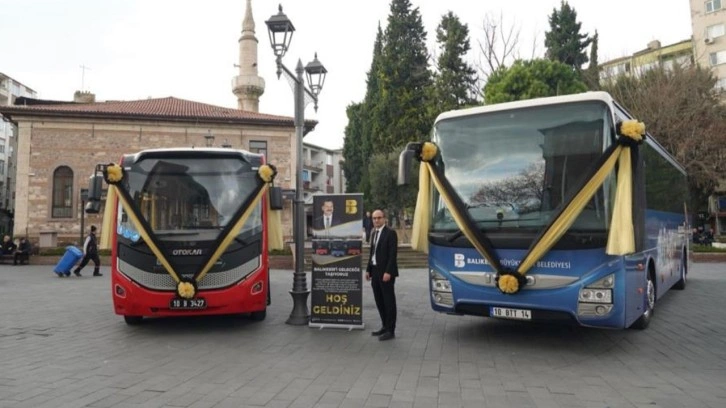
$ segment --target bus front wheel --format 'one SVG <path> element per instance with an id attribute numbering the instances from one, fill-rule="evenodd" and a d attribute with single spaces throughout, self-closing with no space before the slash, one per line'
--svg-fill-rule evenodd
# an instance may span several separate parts
<path id="1" fill-rule="evenodd" d="M 125 314 L 124 319 L 127 325 L 129 325 L 133 326 L 141 324 L 143 317 L 141 316 L 132 316 L 126 315 Z"/>
<path id="2" fill-rule="evenodd" d="M 640 317 L 632 326 L 632 328 L 642 330 L 647 328 L 651 320 L 655 310 L 656 296 L 656 290 L 654 276 L 654 272 L 651 268 L 647 276 L 645 299 L 644 298 L 645 306 L 645 311 Z"/>

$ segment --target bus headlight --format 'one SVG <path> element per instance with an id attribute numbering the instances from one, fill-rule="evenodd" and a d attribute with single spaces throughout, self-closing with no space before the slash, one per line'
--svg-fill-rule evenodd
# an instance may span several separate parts
<path id="1" fill-rule="evenodd" d="M 609 314 L 613 307 L 613 299 L 614 273 L 607 276 L 579 290 L 578 301 L 578 315 L 587 316 L 603 316 Z"/>
<path id="2" fill-rule="evenodd" d="M 431 291 L 432 300 L 436 304 L 447 307 L 453 307 L 453 295 L 450 281 L 440 273 L 433 269 L 430 269 Z"/>
<path id="3" fill-rule="evenodd" d="M 614 284 L 614 274 L 611 274 L 587 286 L 587 288 L 613 288 Z"/>
<path id="4" fill-rule="evenodd" d="M 436 271 L 432 269 L 430 272 L 432 285 L 431 286 L 433 291 L 448 292 L 452 292 L 451 287 L 451 282 L 442 275 Z"/>
<path id="5" fill-rule="evenodd" d="M 596 289 L 582 288 L 579 293 L 579 302 L 598 303 L 612 303 L 612 290 L 608 289 Z"/>

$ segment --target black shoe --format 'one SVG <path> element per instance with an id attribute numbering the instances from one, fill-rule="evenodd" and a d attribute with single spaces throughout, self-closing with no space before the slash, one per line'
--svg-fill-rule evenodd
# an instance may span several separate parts
<path id="1" fill-rule="evenodd" d="M 70 273 L 67 273 L 63 275 L 66 277 L 70 277 Z"/>
<path id="2" fill-rule="evenodd" d="M 100 273 L 94 273 L 93 276 L 104 276 Z"/>
<path id="3" fill-rule="evenodd" d="M 379 336 L 385 333 L 386 331 L 386 329 L 385 328 L 381 328 L 381 329 L 371 332 L 371 335 L 374 336 Z"/>
<path id="4" fill-rule="evenodd" d="M 380 341 L 384 341 L 389 340 L 395 338 L 395 334 L 391 332 L 386 332 L 379 336 L 378 340 Z"/>
<path id="5" fill-rule="evenodd" d="M 80 277 L 82 276 L 80 272 L 81 271 L 74 271 L 73 274 L 74 272 L 75 276 Z M 65 276 L 70 276 L 70 274 L 69 274 Z"/>

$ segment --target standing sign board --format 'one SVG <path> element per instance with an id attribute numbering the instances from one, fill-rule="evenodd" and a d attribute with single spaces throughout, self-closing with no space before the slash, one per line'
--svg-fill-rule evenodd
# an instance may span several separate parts
<path id="1" fill-rule="evenodd" d="M 362 194 L 334 194 L 332 195 L 316 195 L 313 199 L 313 220 L 312 224 L 313 238 L 311 303 L 311 314 L 309 326 L 323 328 L 329 327 L 353 329 L 361 329 L 365 327 L 362 321 L 362 215 Z"/>

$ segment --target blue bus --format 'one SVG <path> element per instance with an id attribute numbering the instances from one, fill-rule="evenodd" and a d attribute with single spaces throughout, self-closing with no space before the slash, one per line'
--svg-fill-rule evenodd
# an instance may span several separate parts
<path id="1" fill-rule="evenodd" d="M 430 142 L 408 144 L 399 160 L 399 184 L 408 183 L 412 166 L 411 157 L 420 160 L 419 189 L 413 228 L 413 248 L 429 252 L 430 303 L 435 311 L 457 315 L 470 315 L 527 321 L 563 321 L 591 327 L 616 328 L 647 328 L 658 302 L 670 288 L 684 289 L 688 271 L 689 231 L 687 175 L 683 167 L 606 92 L 589 92 L 580 94 L 519 101 L 446 112 L 437 117 Z"/>

